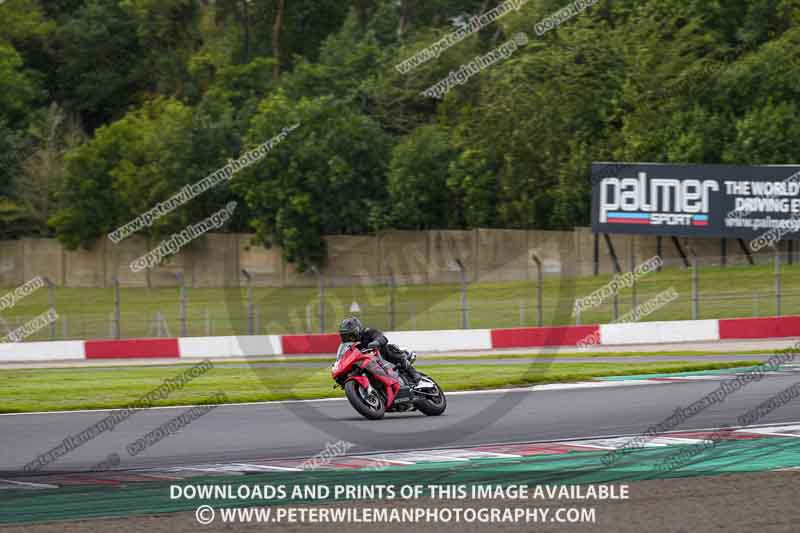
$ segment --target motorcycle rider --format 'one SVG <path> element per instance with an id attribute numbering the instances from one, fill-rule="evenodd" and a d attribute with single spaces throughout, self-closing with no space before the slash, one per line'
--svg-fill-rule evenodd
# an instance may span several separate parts
<path id="1" fill-rule="evenodd" d="M 356 317 L 350 317 L 343 320 L 339 327 L 339 333 L 342 342 L 358 342 L 360 347 L 377 348 L 381 356 L 386 360 L 405 370 L 415 385 L 420 381 L 421 376 L 411 364 L 415 361 L 415 356 L 388 343 L 388 340 L 381 331 L 373 328 L 365 328 L 360 320 Z"/>

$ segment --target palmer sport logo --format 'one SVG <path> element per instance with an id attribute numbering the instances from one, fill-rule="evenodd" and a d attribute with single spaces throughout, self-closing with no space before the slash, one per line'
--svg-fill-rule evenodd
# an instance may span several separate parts
<path id="1" fill-rule="evenodd" d="M 679 226 L 691 226 L 700 227 L 709 225 L 708 215 L 711 192 L 719 192 L 719 184 L 714 180 L 680 179 L 664 178 L 648 179 L 646 172 L 638 172 L 638 179 L 610 177 L 603 179 L 600 184 L 600 223 Z"/>

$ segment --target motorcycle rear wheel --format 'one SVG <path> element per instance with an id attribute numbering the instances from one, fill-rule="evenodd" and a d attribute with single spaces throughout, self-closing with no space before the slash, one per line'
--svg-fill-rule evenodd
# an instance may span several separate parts
<path id="1" fill-rule="evenodd" d="M 415 405 L 419 411 L 428 416 L 439 416 L 446 410 L 447 404 L 445 393 L 436 382 L 431 379 L 435 385 L 438 393 L 438 397 L 433 397 L 415 400 Z"/>
<path id="2" fill-rule="evenodd" d="M 357 412 L 366 418 L 372 420 L 377 420 L 384 417 L 386 407 L 381 395 L 374 391 L 372 395 L 368 395 L 367 391 L 356 381 L 347 381 L 344 387 L 346 395 L 350 403 Z"/>

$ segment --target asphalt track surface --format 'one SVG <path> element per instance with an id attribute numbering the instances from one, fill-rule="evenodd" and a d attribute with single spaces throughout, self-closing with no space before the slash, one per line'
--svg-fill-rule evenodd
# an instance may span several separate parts
<path id="1" fill-rule="evenodd" d="M 614 387 L 520 389 L 509 391 L 487 391 L 449 394 L 448 410 L 442 417 L 427 417 L 416 412 L 387 415 L 383 421 L 368 421 L 360 417 L 344 399 L 229 405 L 220 406 L 134 457 L 125 451 L 128 444 L 188 409 L 188 407 L 156 408 L 137 412 L 110 432 L 106 432 L 47 466 L 44 471 L 86 471 L 112 453 L 120 453 L 123 468 L 172 466 L 314 456 L 330 443 L 343 440 L 356 444 L 348 453 L 358 453 L 454 447 L 496 443 L 557 440 L 640 434 L 650 426 L 671 416 L 677 407 L 685 407 L 720 386 L 718 380 L 697 380 L 688 382 L 632 383 Z M 75 434 L 104 418 L 109 411 L 94 411 L 0 415 L 0 472 L 20 472 L 24 464 L 59 444 L 68 435 Z M 704 429 L 736 424 L 737 417 L 800 381 L 800 372 L 792 371 L 769 375 L 746 386 L 681 424 L 676 430 Z M 800 422 L 800 398 L 793 400 L 759 420 L 759 424 Z"/>

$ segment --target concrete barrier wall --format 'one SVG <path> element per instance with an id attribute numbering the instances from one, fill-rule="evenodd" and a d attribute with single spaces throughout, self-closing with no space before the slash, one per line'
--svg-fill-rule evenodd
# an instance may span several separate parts
<path id="1" fill-rule="evenodd" d="M 392 274 L 398 284 L 421 283 L 456 283 L 461 279 L 455 261 L 460 260 L 466 271 L 468 281 L 510 281 L 532 279 L 537 274 L 533 254 L 542 261 L 545 276 L 592 275 L 595 238 L 589 228 L 577 228 L 573 231 L 481 229 L 466 231 L 392 231 L 373 236 L 327 236 L 328 263 L 323 272 L 329 285 L 384 284 Z M 132 261 L 156 247 L 158 242 L 136 234 L 116 245 L 107 239 L 99 239 L 87 249 L 67 250 L 55 239 L 23 239 L 16 241 L 0 241 L 0 286 L 17 286 L 39 274 L 59 286 L 76 287 L 108 287 L 116 276 L 124 287 L 175 287 L 179 283 L 177 274 L 182 274 L 188 286 L 198 288 L 236 286 L 243 280 L 239 270 L 245 269 L 252 274 L 254 286 L 315 286 L 318 278 L 310 272 L 302 273 L 284 261 L 279 246 L 268 249 L 252 242 L 252 234 L 208 234 L 194 241 L 156 268 L 138 273 L 131 272 L 129 266 Z M 610 238 L 622 269 L 628 270 L 631 253 L 637 263 L 656 254 L 656 238 L 649 236 L 614 235 Z M 687 251 L 701 257 L 718 257 L 721 248 L 719 239 L 680 239 Z M 602 238 L 598 240 L 599 273 L 612 273 L 614 268 L 606 242 Z M 681 260 L 670 240 L 665 238 L 662 243 L 662 254 L 669 265 Z M 734 241 L 729 241 L 728 253 L 740 254 Z M 744 260 L 733 254 L 729 261 L 733 264 Z"/>
<path id="2" fill-rule="evenodd" d="M 743 339 L 778 338 L 793 337 L 800 336 L 800 317 L 794 316 L 784 317 L 746 318 L 730 319 L 723 319 L 719 320 L 719 331 L 721 339 Z"/>
<path id="3" fill-rule="evenodd" d="M 447 231 L 427 231 L 429 240 L 429 254 L 427 266 L 428 277 L 429 283 L 458 283 L 461 279 L 458 265 L 456 261 L 459 260 L 466 271 L 467 280 L 471 282 L 477 280 L 477 231 L 456 231 L 451 230 Z"/>
<path id="4" fill-rule="evenodd" d="M 22 241 L 0 241 L 0 285 L 8 287 L 20 285 L 25 283 L 23 261 L 24 254 Z"/>
<path id="5" fill-rule="evenodd" d="M 24 342 L 16 343 L 0 343 L 0 362 L 36 362 L 56 360 L 80 360 L 85 359 L 84 345 L 84 341 L 79 340 L 77 341 Z"/>
<path id="6" fill-rule="evenodd" d="M 491 335 L 493 348 L 512 348 L 558 346 L 575 346 L 580 342 L 585 342 L 585 339 L 597 333 L 598 326 L 594 325 L 581 326 L 544 327 L 538 328 L 516 328 L 492 330 Z"/>
<path id="7" fill-rule="evenodd" d="M 38 275 L 40 270 L 47 267 L 48 259 L 53 260 L 63 253 L 64 271 L 63 284 L 70 287 L 101 287 L 105 282 L 105 272 L 106 242 L 98 240 L 88 249 L 79 248 L 75 250 L 66 250 L 62 251 L 55 245 L 49 246 L 50 250 L 46 258 L 41 257 L 30 261 L 26 260 L 26 280 Z M 26 245 L 30 247 L 31 241 L 27 240 Z"/>
<path id="8" fill-rule="evenodd" d="M 242 357 L 268 355 L 277 355 L 282 353 L 281 338 L 277 335 L 206 337 L 178 338 L 180 357 L 209 358 Z"/>
<path id="9" fill-rule="evenodd" d="M 718 320 L 693 320 L 695 321 L 631 323 L 600 325 L 600 339 L 602 344 L 616 345 L 700 341 L 711 341 L 720 340 Z"/>
<path id="10" fill-rule="evenodd" d="M 106 286 L 110 286 L 115 276 L 123 287 L 147 287 L 150 279 L 149 271 L 133 273 L 129 265 L 135 260 L 147 253 L 150 249 L 148 239 L 135 234 L 116 245 L 108 244 L 105 250 L 105 269 L 106 275 L 105 282 Z"/>
<path id="11" fill-rule="evenodd" d="M 278 287 L 283 286 L 285 281 L 285 268 L 280 248 L 274 247 L 268 249 L 252 242 L 252 235 L 245 235 L 241 234 L 236 236 L 238 243 L 238 252 L 240 268 L 248 271 L 253 277 L 254 286 Z"/>
<path id="12" fill-rule="evenodd" d="M 577 254 L 580 249 L 578 238 L 579 234 L 572 231 L 532 231 L 526 231 L 530 273 L 535 273 L 534 264 L 530 258 L 534 253 L 541 261 L 545 276 L 557 277 L 575 275 L 578 258 Z M 587 248 L 591 252 L 592 248 Z"/>
<path id="13" fill-rule="evenodd" d="M 310 354 L 335 353 L 340 343 L 340 339 L 338 334 L 310 334 L 306 335 L 286 335 L 281 337 L 282 347 L 282 353 L 287 355 L 302 354 Z"/>
<path id="14" fill-rule="evenodd" d="M 428 235 L 424 232 L 406 231 L 391 231 L 380 235 L 377 239 L 378 243 L 379 262 L 382 278 L 393 274 L 398 284 L 415 284 L 428 283 L 429 245 Z"/>
<path id="15" fill-rule="evenodd" d="M 476 275 L 478 281 L 489 282 L 515 281 L 526 278 L 530 268 L 528 242 L 529 232 L 518 230 L 491 230 L 481 229 L 477 231 L 476 248 L 477 252 Z"/>
<path id="16" fill-rule="evenodd" d="M 70 265 L 74 269 L 80 266 L 80 260 L 93 255 L 98 255 L 99 251 L 94 254 L 90 252 L 78 253 L 69 258 L 60 243 L 52 239 L 30 239 L 26 238 L 19 241 L 19 262 L 15 264 L 19 272 L 19 277 L 26 281 L 38 276 L 46 277 L 56 284 L 66 285 L 72 282 L 81 283 L 73 286 L 83 286 L 97 280 L 92 278 L 92 274 L 88 272 L 73 279 L 67 279 Z M 102 273 L 102 266 L 99 271 Z"/>
<path id="17" fill-rule="evenodd" d="M 239 235 L 233 234 L 208 234 L 194 241 L 176 256 L 191 255 L 191 277 L 194 287 L 219 287 L 234 286 L 239 284 L 240 270 L 239 253 Z"/>
<path id="18" fill-rule="evenodd" d="M 416 351 L 422 351 L 439 352 L 465 350 L 488 350 L 492 348 L 491 330 L 485 329 L 483 330 L 455 330 L 386 332 L 386 334 L 391 343 L 405 349 Z"/>
<path id="19" fill-rule="evenodd" d="M 331 286 L 365 283 L 380 276 L 380 263 L 377 252 L 377 241 L 375 237 L 365 236 L 332 236 L 327 238 L 328 264 L 325 273 Z"/>
<path id="20" fill-rule="evenodd" d="M 641 323 L 506 329 L 418 331 L 388 332 L 387 337 L 396 345 L 422 353 L 448 352 L 462 350 L 487 351 L 491 349 L 572 346 L 578 347 L 583 344 L 596 344 L 616 346 L 625 345 L 710 341 L 732 339 L 800 337 L 800 316 L 756 318 Z M 166 358 L 220 358 L 274 355 L 335 354 L 340 342 L 338 334 L 278 335 L 245 336 L 68 341 L 0 344 L 0 362 L 27 362 L 84 359 Z"/>
<path id="21" fill-rule="evenodd" d="M 89 340 L 84 342 L 86 359 L 116 359 L 139 358 L 176 358 L 180 356 L 178 340 L 173 338 L 155 339 L 98 340 Z"/>

